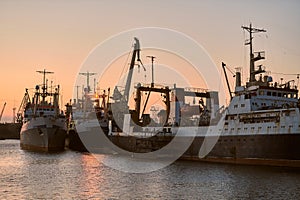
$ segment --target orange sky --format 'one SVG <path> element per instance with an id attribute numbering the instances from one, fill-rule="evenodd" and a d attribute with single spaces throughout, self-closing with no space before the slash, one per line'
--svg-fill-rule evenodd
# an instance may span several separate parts
<path id="1" fill-rule="evenodd" d="M 0 88 L 0 110 L 6 101 L 7 105 L 4 114 L 4 121 L 11 121 L 12 109 L 15 105 L 18 109 L 26 88 L 32 88 L 43 79 L 34 71 L 45 69 L 56 72 L 50 78 L 61 85 L 63 96 L 65 102 L 72 98 L 76 77 L 81 68 L 82 64 L 91 51 L 99 44 L 111 36 L 130 29 L 145 27 L 159 27 L 172 29 L 183 33 L 192 38 L 205 48 L 218 67 L 223 60 L 231 67 L 244 67 L 244 76 L 248 71 L 248 65 L 247 56 L 248 48 L 243 46 L 244 34 L 240 27 L 244 25 L 248 25 L 250 21 L 257 27 L 266 29 L 267 33 L 255 38 L 255 48 L 259 50 L 266 50 L 266 59 L 264 63 L 269 70 L 291 74 L 300 73 L 299 61 L 300 29 L 298 25 L 300 21 L 300 1 L 254 1 L 248 2 L 217 0 L 219 1 L 161 1 L 157 0 L 149 1 L 99 1 L 93 0 L 87 1 L 83 0 L 65 1 L 44 1 L 30 0 L 26 1 L 2 0 L 0 4 L 0 67 L 1 71 Z M 295 80 L 295 75 L 287 77 Z M 162 57 L 156 62 L 163 61 Z M 146 64 L 151 63 L 146 59 Z M 164 65 L 170 62 L 164 61 Z M 118 71 L 116 77 L 120 76 Z M 280 77 L 284 75 L 274 75 Z"/>

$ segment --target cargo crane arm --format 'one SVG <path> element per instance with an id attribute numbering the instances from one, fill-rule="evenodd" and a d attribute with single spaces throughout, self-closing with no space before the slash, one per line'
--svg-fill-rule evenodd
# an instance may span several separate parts
<path id="1" fill-rule="evenodd" d="M 129 93 L 132 79 L 133 73 L 133 69 L 135 65 L 135 61 L 137 60 L 142 66 L 145 70 L 145 68 L 140 58 L 140 44 L 138 38 L 134 37 L 135 42 L 134 44 L 134 48 L 131 61 L 129 70 L 126 82 L 124 93 L 124 97 L 126 102 L 130 101 L 129 100 Z"/>
<path id="2" fill-rule="evenodd" d="M 17 113 L 17 122 L 21 122 L 22 121 L 22 117 L 23 113 L 25 110 L 25 109 L 28 104 L 29 102 L 30 104 L 30 98 L 28 93 L 28 89 L 26 89 L 25 94 L 23 98 Z"/>
<path id="3" fill-rule="evenodd" d="M 222 61 L 222 66 L 224 73 L 227 85 L 229 92 L 230 98 L 232 99 L 233 98 L 232 95 L 231 89 L 229 83 L 226 71 L 225 66 L 226 68 L 226 64 L 223 62 Z"/>
<path id="4" fill-rule="evenodd" d="M 0 121 L 1 123 L 2 116 L 4 112 L 6 106 L 6 102 L 5 102 L 2 109 L 0 116 Z"/>
<path id="5" fill-rule="evenodd" d="M 166 106 L 166 120 L 164 123 L 165 126 L 168 122 L 168 120 L 170 113 L 170 89 L 167 87 L 160 88 L 156 87 L 150 87 L 138 85 L 137 87 L 135 101 L 135 110 L 132 110 L 131 113 L 133 121 L 137 124 L 141 126 L 145 126 L 149 124 L 151 120 L 149 114 L 144 114 L 145 109 L 147 105 L 148 100 L 151 92 L 154 92 L 162 94 L 164 98 L 164 102 Z M 141 93 L 144 92 L 148 92 L 147 99 L 143 108 L 142 113 L 140 108 L 141 104 Z"/>

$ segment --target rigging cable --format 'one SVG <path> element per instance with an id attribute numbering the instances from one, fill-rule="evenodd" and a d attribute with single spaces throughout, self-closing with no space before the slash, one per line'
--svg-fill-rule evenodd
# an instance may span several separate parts
<path id="1" fill-rule="evenodd" d="M 129 57 L 133 51 L 131 49 L 128 54 L 125 62 L 123 66 L 122 70 L 120 74 L 119 79 L 120 80 L 125 70 L 126 66 L 128 62 Z M 124 85 L 124 83 L 125 79 L 123 79 L 122 85 Z M 132 42 L 132 46 L 131 47 L 135 46 L 134 45 L 134 42 Z"/>

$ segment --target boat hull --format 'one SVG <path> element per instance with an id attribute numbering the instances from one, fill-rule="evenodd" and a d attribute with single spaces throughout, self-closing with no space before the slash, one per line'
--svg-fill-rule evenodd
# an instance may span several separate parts
<path id="1" fill-rule="evenodd" d="M 215 162 L 242 164 L 264 165 L 283 166 L 300 167 L 300 134 L 276 134 L 271 135 L 250 135 L 228 136 L 221 136 L 211 151 L 203 159 L 198 156 L 200 147 L 203 143 L 205 137 L 196 137 L 191 145 L 181 158 L 187 160 Z"/>
<path id="2" fill-rule="evenodd" d="M 85 146 L 82 142 L 80 138 L 80 137 L 76 131 L 77 130 L 70 130 L 72 131 L 68 131 L 68 148 L 72 150 L 82 152 L 86 152 L 88 151 Z"/>
<path id="3" fill-rule="evenodd" d="M 22 123 L 0 123 L 0 139 L 20 139 L 20 132 L 22 125 Z"/>
<path id="4" fill-rule="evenodd" d="M 250 158 L 278 159 L 300 160 L 300 134 L 282 134 L 280 135 L 259 135 L 229 136 L 220 136 L 217 142 L 207 156 L 214 157 Z M 131 136 L 110 136 L 110 140 L 116 145 L 129 151 L 136 152 L 155 151 L 166 145 L 172 140 L 173 136 L 157 136 L 149 138 L 139 138 Z M 195 137 L 191 145 L 184 154 L 185 157 L 191 157 L 198 156 L 200 147 L 203 143 L 205 137 L 199 136 L 201 137 Z"/>
<path id="5" fill-rule="evenodd" d="M 24 124 L 23 125 L 20 134 L 20 147 L 25 150 L 40 151 L 48 152 L 53 151 L 63 151 L 65 147 L 66 131 L 63 125 L 59 122 L 49 119 L 46 118 L 42 119 L 38 119 L 34 121 L 32 120 Z"/>
<path id="6" fill-rule="evenodd" d="M 185 160 L 215 162 L 241 164 L 266 165 L 300 167 L 300 134 L 290 133 L 292 134 L 266 134 L 225 136 L 221 135 L 220 137 L 214 136 L 207 136 L 208 138 L 201 136 L 197 136 L 193 139 L 192 137 L 177 137 L 178 146 L 190 139 L 193 140 L 191 144 L 179 159 Z M 157 151 L 170 143 L 175 137 L 166 134 L 164 135 L 160 135 L 144 138 L 122 135 L 109 135 L 107 136 L 110 141 L 117 146 L 126 151 L 137 153 L 145 153 Z M 199 158 L 199 151 L 201 147 L 207 139 L 217 140 L 211 151 L 204 157 Z M 84 148 L 84 142 L 80 142 L 80 146 L 74 147 L 71 149 L 80 150 L 81 149 L 85 151 L 88 149 Z M 73 143 L 79 143 L 80 138 L 77 132 L 72 133 L 78 137 L 73 137 Z M 83 137 L 93 136 L 92 130 L 89 132 L 82 132 L 79 134 L 86 135 Z M 97 148 L 94 152 L 98 152 L 101 147 L 101 143 L 98 139 L 98 147 L 94 146 Z M 90 146 L 89 150 L 93 151 L 93 148 Z M 89 137 L 89 141 L 93 141 L 93 139 Z M 106 151 L 102 153 L 110 152 L 106 150 Z"/>

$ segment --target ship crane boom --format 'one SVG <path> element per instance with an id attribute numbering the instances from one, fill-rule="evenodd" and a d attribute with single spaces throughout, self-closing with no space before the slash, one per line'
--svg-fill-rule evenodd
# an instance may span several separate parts
<path id="1" fill-rule="evenodd" d="M 136 59 L 142 66 L 145 70 L 145 68 L 140 58 L 140 44 L 138 38 L 134 37 L 135 42 L 134 44 L 134 48 L 131 61 L 130 66 L 128 73 L 127 79 L 124 92 L 124 97 L 126 102 L 130 101 L 129 100 L 129 95 L 131 83 L 133 74 L 133 71 L 135 64 Z"/>
<path id="2" fill-rule="evenodd" d="M 4 112 L 6 106 L 6 102 L 5 102 L 2 109 L 0 116 L 0 121 L 1 123 L 2 116 Z"/>

